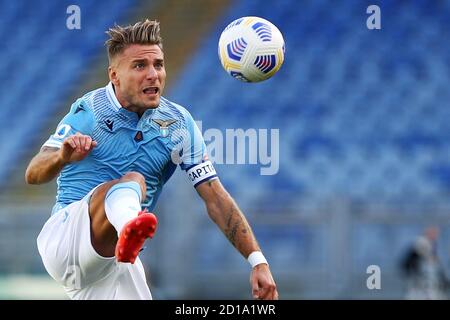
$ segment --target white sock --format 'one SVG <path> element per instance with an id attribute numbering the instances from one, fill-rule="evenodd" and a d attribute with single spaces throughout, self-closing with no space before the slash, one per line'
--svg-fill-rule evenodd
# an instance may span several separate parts
<path id="1" fill-rule="evenodd" d="M 116 184 L 109 190 L 105 198 L 105 203 L 104 203 L 106 215 L 109 221 L 114 227 L 119 235 L 122 229 L 127 222 L 138 216 L 138 214 L 141 209 L 141 192 L 140 185 L 136 182 L 130 181 Z"/>

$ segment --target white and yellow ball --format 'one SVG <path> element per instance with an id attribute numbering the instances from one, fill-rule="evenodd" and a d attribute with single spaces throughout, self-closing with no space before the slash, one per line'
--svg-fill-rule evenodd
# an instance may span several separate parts
<path id="1" fill-rule="evenodd" d="M 279 70 L 284 61 L 285 47 L 283 36 L 277 27 L 269 21 L 259 17 L 248 16 L 237 19 L 230 23 L 224 30 L 220 36 L 218 48 L 219 57 L 223 67 L 231 76 L 242 81 L 249 82 L 259 82 L 270 78 Z"/>

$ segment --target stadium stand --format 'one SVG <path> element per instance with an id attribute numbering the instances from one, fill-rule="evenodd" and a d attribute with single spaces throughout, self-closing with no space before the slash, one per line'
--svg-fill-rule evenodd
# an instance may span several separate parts
<path id="1" fill-rule="evenodd" d="M 2 112 L 0 119 L 0 133 L 2 137 L 12 137 L 0 145 L 0 181 L 7 182 L 8 173 L 14 169 L 14 164 L 35 141 L 36 133 L 46 129 L 48 119 L 53 116 L 62 100 L 71 93 L 75 85 L 82 81 L 96 53 L 102 47 L 104 39 L 103 31 L 122 17 L 130 6 L 134 4 L 135 0 L 105 2 L 95 4 L 91 1 L 77 1 L 78 6 L 84 9 L 81 11 L 82 27 L 78 30 L 71 30 L 66 27 L 66 10 L 71 3 L 64 1 L 49 3 L 42 1 L 30 3 L 22 1 L 1 1 L 2 15 L 0 30 L 6 49 L 0 52 L 0 65 L 2 86 L 0 97 Z"/>
<path id="2" fill-rule="evenodd" d="M 324 1 L 314 2 L 279 1 L 275 6 L 259 6 L 257 1 L 243 1 L 233 8 L 217 27 L 191 62 L 171 93 L 175 100 L 195 107 L 195 117 L 203 122 L 203 128 L 280 128 L 280 175 L 269 179 L 259 179 L 268 182 L 254 185 L 254 193 L 266 197 L 266 190 L 287 190 L 285 198 L 278 202 L 283 208 L 293 200 L 292 193 L 303 200 L 322 201 L 337 195 L 353 200 L 402 203 L 414 201 L 417 206 L 430 200 L 448 202 L 449 176 L 448 148 L 450 132 L 444 123 L 449 114 L 446 105 L 450 95 L 444 84 L 449 82 L 448 56 L 450 48 L 442 43 L 443 35 L 448 33 L 448 23 L 441 16 L 450 9 L 447 3 L 429 4 L 421 0 L 407 4 L 386 1 L 386 7 L 382 6 L 384 27 L 381 31 L 370 32 L 361 22 L 365 17 L 364 2 L 349 1 L 330 10 Z M 242 14 L 269 17 L 284 33 L 286 44 L 286 61 L 279 74 L 269 81 L 255 85 L 242 84 L 227 77 L 216 62 L 217 36 L 228 22 Z M 250 173 L 249 166 L 237 166 L 238 174 L 230 174 L 234 166 L 222 166 L 221 170 L 224 180 L 236 194 L 242 195 L 242 201 L 249 201 L 254 206 L 253 197 L 247 197 L 248 187 L 242 183 Z M 421 21 L 421 26 L 413 25 L 412 21 Z"/>
<path id="3" fill-rule="evenodd" d="M 374 261 L 395 275 L 396 259 L 411 236 L 420 232 L 421 224 L 436 220 L 445 221 L 449 206 L 450 167 L 449 156 L 450 130 L 445 123 L 450 115 L 447 105 L 450 94 L 445 88 L 450 81 L 450 47 L 446 42 L 450 28 L 445 16 L 450 12 L 450 5 L 446 2 L 414 1 L 410 2 L 384 1 L 380 4 L 382 12 L 382 30 L 369 31 L 365 26 L 367 4 L 363 1 L 347 1 L 331 6 L 325 1 L 293 1 L 285 0 L 263 7 L 256 1 L 237 2 L 224 17 L 191 61 L 170 93 L 174 100 L 191 107 L 195 118 L 202 121 L 203 131 L 215 127 L 224 132 L 228 128 L 280 128 L 280 170 L 276 176 L 259 176 L 259 167 L 248 165 L 216 165 L 222 180 L 246 212 L 252 213 L 256 228 L 269 255 L 286 270 L 307 270 L 310 264 L 329 275 L 340 265 L 343 270 L 363 270 Z M 238 17 L 250 15 L 268 18 L 283 32 L 286 43 L 286 61 L 277 75 L 265 83 L 245 84 L 228 77 L 219 64 L 216 55 L 218 37 L 225 26 Z M 206 261 L 216 261 L 217 267 L 225 259 L 235 260 L 234 251 L 226 250 L 227 258 L 223 257 L 223 244 L 212 231 L 208 236 L 213 247 L 198 254 Z M 349 226 L 328 233 L 316 228 L 315 219 L 327 219 L 335 215 Z M 328 294 L 348 297 L 348 287 L 339 285 Z M 277 222 L 285 230 L 296 224 L 295 232 L 278 233 Z M 341 242 L 340 258 L 332 254 Z M 398 220 L 406 222 L 401 228 L 391 225 Z M 449 257 L 446 248 L 441 248 L 443 255 Z M 353 251 L 348 256 L 343 248 Z M 337 235 L 347 232 L 348 238 Z M 357 280 L 348 280 L 351 287 Z"/>

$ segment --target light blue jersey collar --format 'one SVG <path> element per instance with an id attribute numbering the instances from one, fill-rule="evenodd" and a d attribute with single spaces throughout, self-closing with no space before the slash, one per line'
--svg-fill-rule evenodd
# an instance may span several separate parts
<path id="1" fill-rule="evenodd" d="M 128 110 L 122 107 L 116 96 L 113 85 L 110 81 L 106 87 L 106 93 L 107 97 L 110 102 L 113 109 L 117 112 L 119 112 L 132 119 L 138 122 L 139 129 L 146 129 L 145 123 L 150 123 L 152 117 L 158 107 L 153 109 L 147 109 L 139 120 L 136 113 Z"/>
<path id="2" fill-rule="evenodd" d="M 106 87 L 106 94 L 111 104 L 111 105 L 115 111 L 119 111 L 122 107 L 117 98 L 114 91 L 112 83 L 110 81 Z"/>

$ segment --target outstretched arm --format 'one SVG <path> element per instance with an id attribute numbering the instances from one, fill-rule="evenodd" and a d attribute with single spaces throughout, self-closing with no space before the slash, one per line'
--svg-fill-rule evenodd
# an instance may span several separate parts
<path id="1" fill-rule="evenodd" d="M 254 252 L 260 252 L 261 250 L 250 226 L 234 200 L 224 188 L 218 179 L 208 181 L 197 186 L 197 191 L 204 201 L 210 218 L 215 222 L 235 248 L 246 258 Z M 259 263 L 253 267 L 250 279 L 254 299 L 278 299 L 278 294 L 275 283 L 267 263 Z"/>
<path id="2" fill-rule="evenodd" d="M 58 175 L 66 164 L 84 159 L 96 145 L 96 142 L 91 139 L 91 137 L 78 133 L 65 139 L 61 147 L 62 148 L 48 147 L 44 146 L 38 154 L 32 159 L 27 168 L 25 175 L 25 179 L 28 184 L 42 184 L 50 181 Z"/>

